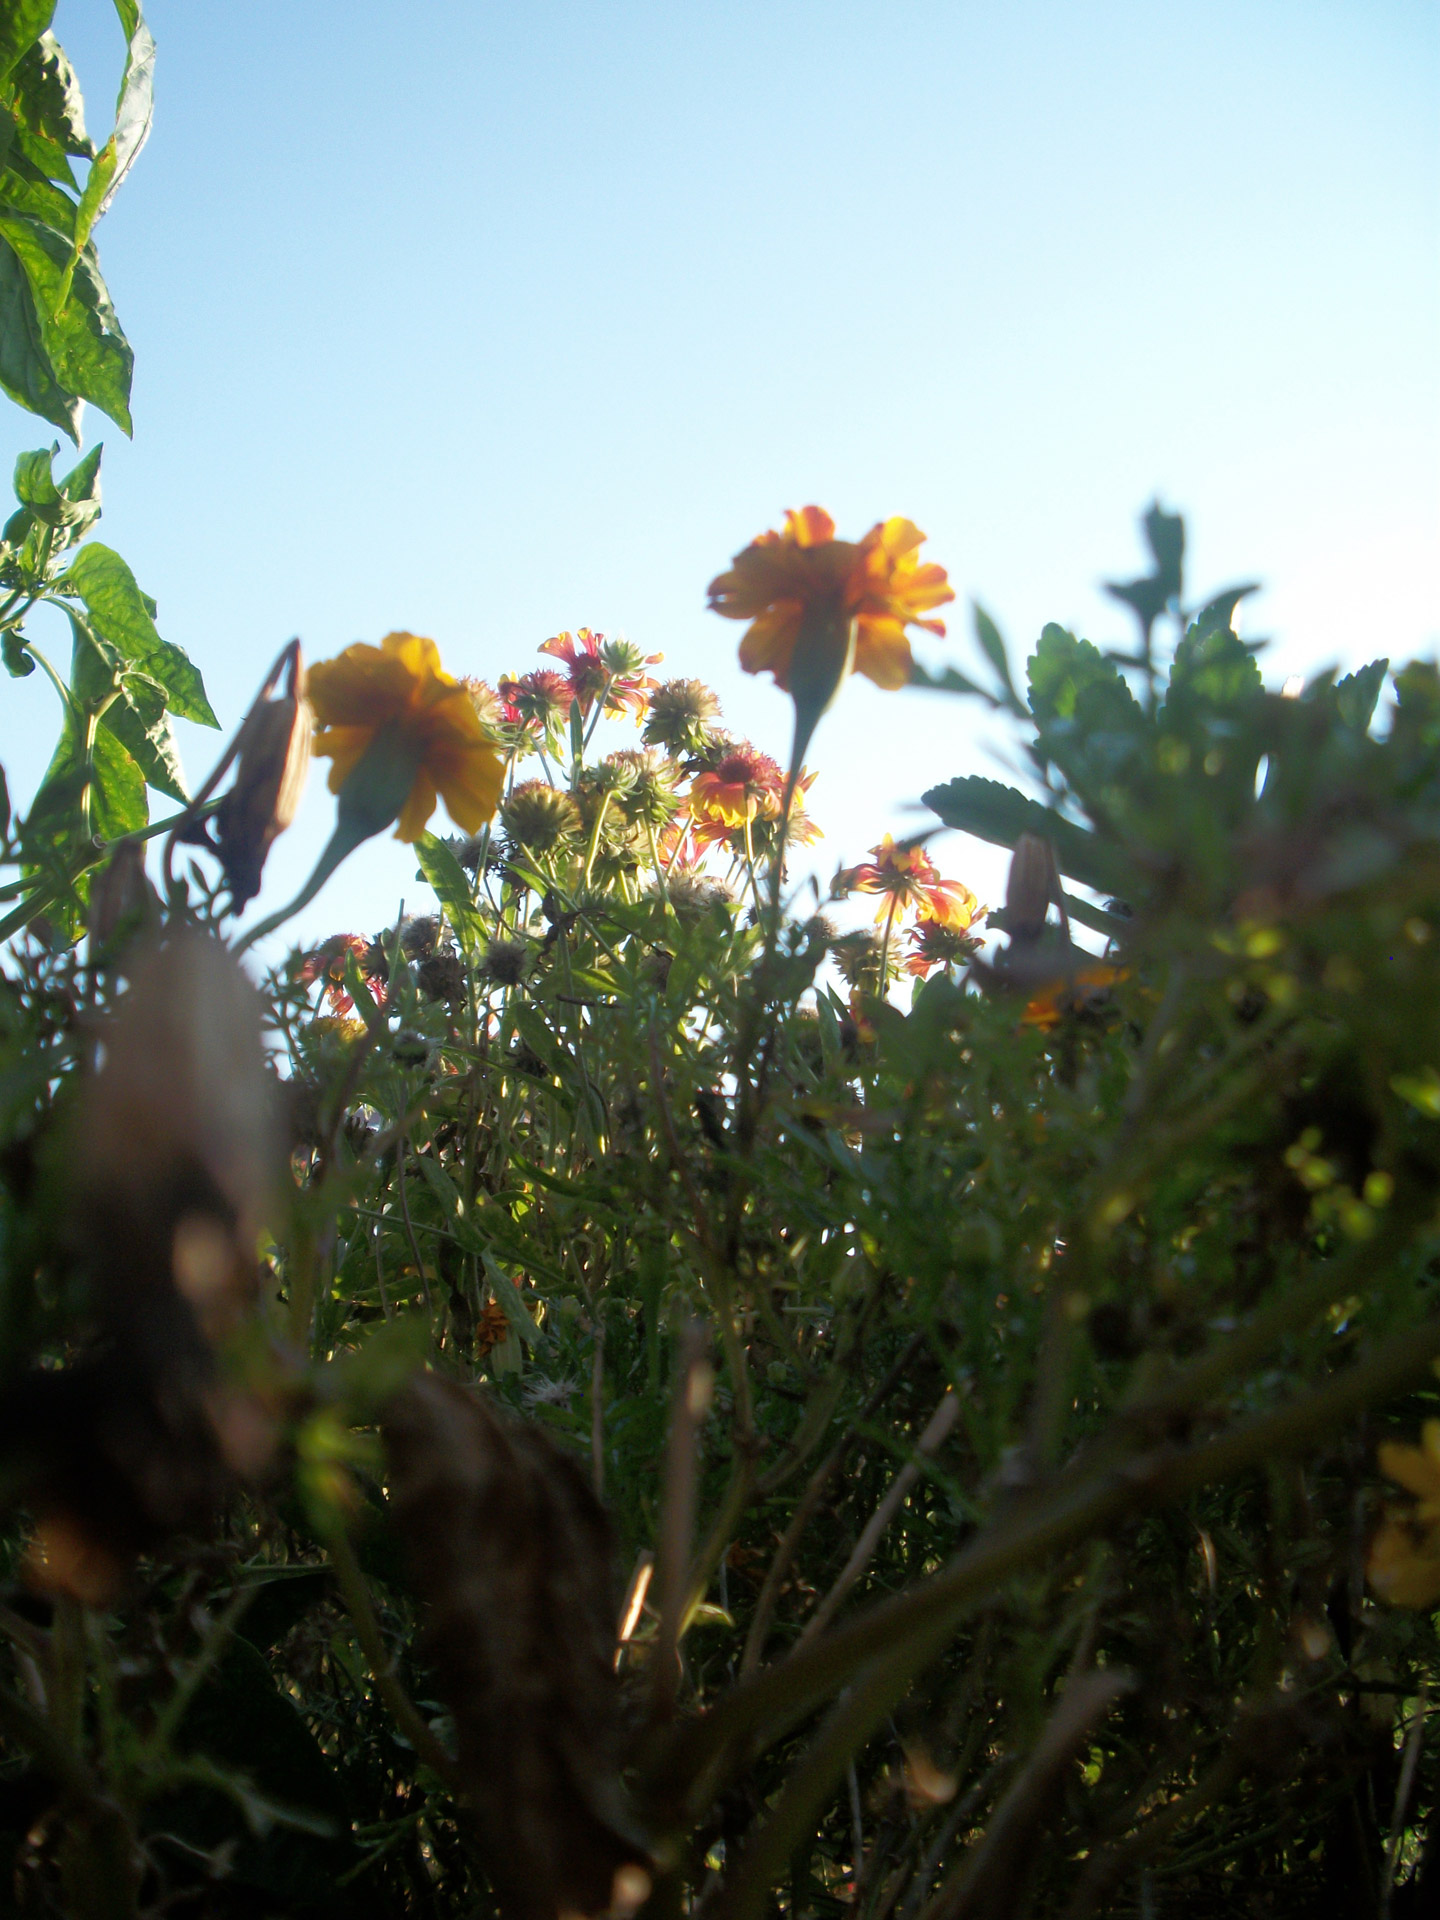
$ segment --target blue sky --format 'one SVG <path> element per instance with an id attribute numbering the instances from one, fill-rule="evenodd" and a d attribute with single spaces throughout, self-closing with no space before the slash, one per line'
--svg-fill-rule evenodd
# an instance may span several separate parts
<path id="1" fill-rule="evenodd" d="M 1440 628 L 1440 9 L 1403 0 L 1094 5 L 722 0 L 704 9 L 638 0 L 442 0 L 400 7 L 371 0 L 152 0 L 158 51 L 156 131 L 99 235 L 103 262 L 137 357 L 134 444 L 91 412 L 86 434 L 106 440 L 104 537 L 124 552 L 233 724 L 274 651 L 297 631 L 314 658 L 401 625 L 434 636 L 455 672 L 522 670 L 547 634 L 582 624 L 624 633 L 718 686 L 731 724 L 779 754 L 788 739 L 786 700 L 733 666 L 738 630 L 703 611 L 707 580 L 788 505 L 821 501 L 850 535 L 890 512 L 916 518 L 961 595 L 941 658 L 972 658 L 965 601 L 978 595 L 1021 653 L 1052 617 L 1104 641 L 1125 631 L 1096 582 L 1138 569 L 1135 517 L 1155 493 L 1189 517 L 1194 587 L 1263 579 L 1245 631 L 1272 635 L 1271 675 L 1436 649 Z M 913 825 L 922 788 L 1006 751 L 966 704 L 853 684 L 816 739 L 822 871 Z M 298 930 L 372 929 L 423 897 L 404 849 L 377 842 L 334 878 Z M 60 0 L 57 19 L 102 138 L 122 50 L 103 0 Z M 40 677 L 7 685 L 0 748 L 20 796 L 34 783 L 54 731 L 53 697 Z M 262 905 L 297 887 L 329 829 L 332 806 L 316 776 L 300 823 L 275 854 Z M 994 896 L 994 857 L 952 839 L 941 863 Z M 6 406 L 0 457 L 48 438 L 44 427 Z M 215 739 L 186 729 L 191 778 L 205 772 Z"/>

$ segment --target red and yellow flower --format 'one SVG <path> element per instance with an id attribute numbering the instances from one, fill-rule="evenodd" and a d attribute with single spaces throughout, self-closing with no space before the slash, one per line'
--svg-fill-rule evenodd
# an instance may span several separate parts
<path id="1" fill-rule="evenodd" d="M 573 634 L 565 630 L 542 643 L 538 651 L 563 661 L 572 699 L 579 703 L 582 714 L 587 716 L 599 698 L 607 716 L 630 712 L 639 720 L 645 713 L 649 692 L 658 682 L 643 672 L 643 667 L 660 663 L 664 655 L 647 655 L 625 640 L 606 640 L 606 636 L 583 627 Z"/>
<path id="2" fill-rule="evenodd" d="M 975 895 L 959 881 L 944 880 L 922 847 L 899 844 L 888 834 L 872 850 L 873 860 L 837 874 L 834 886 L 838 894 L 857 891 L 880 894 L 882 903 L 876 917 L 878 924 L 913 910 L 922 918 L 963 933 L 981 913 Z"/>
<path id="3" fill-rule="evenodd" d="M 812 506 L 787 512 L 783 529 L 760 534 L 708 588 L 710 606 L 725 617 L 750 621 L 740 647 L 740 663 L 747 672 L 771 671 L 778 686 L 789 691 L 807 650 L 826 645 L 837 624 L 851 628 L 854 654 L 839 668 L 836 684 L 852 666 L 884 689 L 906 685 L 913 661 L 906 629 L 914 624 L 943 637 L 944 621 L 926 616 L 955 597 L 943 566 L 918 561 L 925 535 L 909 520 L 899 516 L 877 523 L 858 543 L 835 539 L 834 521 L 822 508 Z"/>
<path id="4" fill-rule="evenodd" d="M 317 721 L 316 752 L 332 760 L 329 789 L 339 795 L 367 757 L 376 768 L 384 758 L 386 778 L 396 781 L 396 837 L 407 842 L 417 840 L 441 798 L 459 827 L 475 833 L 494 813 L 503 781 L 503 764 L 479 717 L 468 689 L 442 669 L 434 641 L 397 631 L 386 636 L 378 647 L 357 642 L 332 660 L 311 666 L 305 688 Z M 369 830 L 378 832 L 382 817 Z"/>
<path id="5" fill-rule="evenodd" d="M 691 787 L 690 808 L 696 822 L 717 825 L 724 830 L 741 828 L 761 817 L 775 817 L 779 814 L 786 778 L 776 761 L 747 742 L 728 741 L 712 766 L 696 774 Z"/>

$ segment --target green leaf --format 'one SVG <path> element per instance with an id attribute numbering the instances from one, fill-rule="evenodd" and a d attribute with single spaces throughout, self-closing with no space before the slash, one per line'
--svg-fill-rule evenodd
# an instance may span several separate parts
<path id="1" fill-rule="evenodd" d="M 14 491 L 29 520 L 57 530 L 67 530 L 66 546 L 74 543 L 99 518 L 101 507 L 98 474 L 103 447 L 97 444 L 57 485 L 52 472 L 53 461 L 59 450 L 58 445 L 18 455 L 14 475 Z M 16 515 L 6 528 L 6 537 L 14 544 L 25 535 L 15 525 Z"/>
<path id="2" fill-rule="evenodd" d="M 525 1305 L 515 1283 L 503 1270 L 487 1249 L 480 1256 L 497 1301 L 512 1331 L 532 1350 L 540 1343 L 541 1335 Z"/>
<path id="3" fill-rule="evenodd" d="M 190 796 L 166 704 L 165 691 L 146 676 L 130 674 L 124 678 L 119 698 L 106 708 L 100 724 L 112 732 L 140 767 L 148 785 L 183 804 Z"/>
<path id="4" fill-rule="evenodd" d="M 1079 638 L 1052 622 L 1046 626 L 1028 665 L 1029 704 L 1043 732 L 1055 721 L 1073 722 L 1082 732 L 1111 731 L 1137 733 L 1144 725 L 1142 710 L 1116 667 L 1091 643 Z"/>
<path id="5" fill-rule="evenodd" d="M 1374 661 L 1339 680 L 1334 689 L 1338 710 L 1343 722 L 1357 732 L 1364 733 L 1368 731 L 1389 667 L 1388 657 Z"/>
<path id="6" fill-rule="evenodd" d="M 0 385 L 14 402 L 63 430 L 78 446 L 80 405 L 73 393 L 68 392 L 57 378 L 42 339 L 42 330 L 27 276 L 16 253 L 0 233 Z"/>
<path id="7" fill-rule="evenodd" d="M 981 698 L 992 708 L 999 708 L 1003 703 L 993 694 L 953 667 L 948 667 L 940 674 L 932 674 L 917 661 L 912 661 L 908 684 L 916 688 Z"/>
<path id="8" fill-rule="evenodd" d="M 1253 652 L 1226 626 L 1203 632 L 1193 625 L 1177 647 L 1163 709 L 1164 718 L 1184 732 L 1188 724 L 1204 716 L 1234 720 L 1263 696 L 1263 682 Z"/>
<path id="9" fill-rule="evenodd" d="M 93 163 L 75 215 L 73 247 L 57 299 L 57 309 L 64 307 L 70 297 L 72 277 L 99 218 L 109 207 L 149 135 L 153 119 L 153 83 L 155 45 L 137 5 L 121 8 L 122 21 L 129 21 L 127 59 L 118 99 L 114 131 Z"/>
<path id="10" fill-rule="evenodd" d="M 1017 714 L 1023 712 L 1013 681 L 1005 642 L 994 620 L 978 602 L 973 602 L 972 611 L 976 639 L 998 677 L 1007 697 L 1006 704 Z"/>
<path id="11" fill-rule="evenodd" d="M 88 248 L 73 268 L 68 237 L 33 217 L 0 205 L 0 235 L 21 264 L 30 288 L 42 348 L 56 381 L 68 394 L 93 403 L 130 434 L 131 422 L 128 404 L 133 367 L 133 354 L 118 323 L 92 249 Z"/>
<path id="12" fill-rule="evenodd" d="M 0 650 L 6 670 L 14 678 L 26 678 L 35 671 L 37 663 L 26 647 L 23 634 L 18 629 L 7 629 L 0 638 Z"/>
<path id="13" fill-rule="evenodd" d="M 219 726 L 205 693 L 201 674 L 181 648 L 160 639 L 147 602 L 122 556 L 94 541 L 81 549 L 53 591 L 76 595 L 86 607 L 94 633 L 115 647 L 130 666 L 140 669 L 163 688 L 174 714 L 211 727 Z"/>
<path id="14" fill-rule="evenodd" d="M 140 767 L 118 738 L 103 725 L 97 727 L 93 751 L 91 813 L 92 830 L 104 840 L 110 841 L 144 827 L 149 819 L 145 777 Z"/>
<path id="15" fill-rule="evenodd" d="M 1258 583 L 1249 583 L 1239 587 L 1227 589 L 1210 599 L 1194 616 L 1192 626 L 1202 634 L 1232 627 L 1234 612 L 1240 601 L 1261 590 Z"/>
<path id="16" fill-rule="evenodd" d="M 50 25 L 55 11 L 55 0 L 7 0 L 0 8 L 0 79 L 7 77 Z"/>
<path id="17" fill-rule="evenodd" d="M 73 188 L 75 181 L 67 160 L 71 157 L 94 159 L 95 148 L 86 131 L 83 100 L 74 68 L 53 33 L 46 31 L 22 57 L 13 74 L 13 105 L 21 147 L 30 161 L 51 177 Z"/>
<path id="18" fill-rule="evenodd" d="M 443 906 L 452 926 L 462 938 L 475 929 L 477 917 L 469 879 L 451 848 L 435 834 L 426 832 L 415 843 L 417 861 L 421 872 Z"/>
<path id="19" fill-rule="evenodd" d="M 963 776 L 925 792 L 922 802 L 950 826 L 970 833 L 990 843 L 1012 848 L 1023 833 L 1044 837 L 1053 845 L 1060 871 L 1101 893 L 1133 893 L 1133 879 L 1122 856 L 1091 833 L 1017 790 L 978 776 Z"/>
<path id="20" fill-rule="evenodd" d="M 1155 565 L 1152 574 L 1127 583 L 1105 582 L 1105 591 L 1134 611 L 1147 637 L 1156 619 L 1183 594 L 1184 520 L 1179 516 L 1167 514 L 1156 501 L 1146 513 L 1141 524 Z"/>

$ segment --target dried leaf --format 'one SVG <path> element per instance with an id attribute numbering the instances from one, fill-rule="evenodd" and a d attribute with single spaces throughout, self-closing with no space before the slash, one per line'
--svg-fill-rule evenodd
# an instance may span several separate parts
<path id="1" fill-rule="evenodd" d="M 507 1920 L 557 1920 L 557 1915 L 603 1913 L 646 1868 L 646 1854 L 622 1783 L 623 1725 L 614 1661 L 616 1609 L 609 1524 L 578 1463 L 537 1428 L 504 1419 L 476 1394 L 426 1374 L 393 1401 L 384 1424 L 394 1520 L 406 1546 L 414 1584 L 430 1610 L 424 1647 L 455 1719 L 460 1763 L 477 1819 L 486 1866 Z"/>

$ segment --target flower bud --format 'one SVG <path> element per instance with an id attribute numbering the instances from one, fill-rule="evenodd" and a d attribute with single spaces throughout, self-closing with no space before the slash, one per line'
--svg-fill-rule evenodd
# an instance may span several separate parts
<path id="1" fill-rule="evenodd" d="M 1049 906 L 1059 889 L 1053 852 L 1048 841 L 1031 834 L 1023 834 L 1016 843 L 1008 876 L 1005 907 L 1007 930 L 1012 941 L 1027 944 L 1038 940 L 1044 927 Z"/>
<path id="2" fill-rule="evenodd" d="M 258 702 L 244 721 L 238 746 L 238 764 L 234 784 L 222 800 L 216 816 L 216 843 L 236 911 L 259 892 L 264 864 L 272 841 L 293 822 L 309 769 L 313 724 L 310 707 L 298 689 L 298 653 L 288 690 L 283 696 Z"/>

